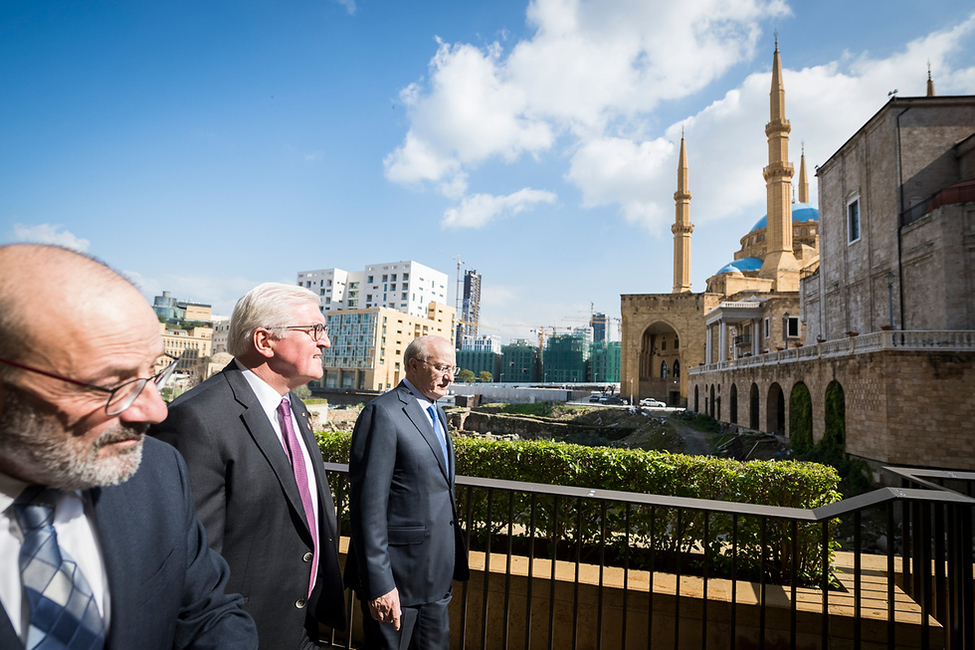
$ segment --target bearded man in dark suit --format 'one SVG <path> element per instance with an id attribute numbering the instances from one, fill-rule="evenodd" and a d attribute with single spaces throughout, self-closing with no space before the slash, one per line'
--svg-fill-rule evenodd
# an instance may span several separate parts
<path id="1" fill-rule="evenodd" d="M 352 543 L 346 569 L 346 582 L 354 587 L 362 603 L 366 646 L 369 650 L 408 647 L 418 650 L 447 650 L 450 640 L 448 611 L 452 579 L 465 580 L 470 576 L 454 495 L 454 455 L 443 411 L 436 402 L 445 395 L 456 371 L 454 347 L 447 340 L 433 335 L 415 339 L 403 353 L 407 376 L 396 388 L 371 401 L 360 414 L 353 432 L 350 459 Z"/>
<path id="2" fill-rule="evenodd" d="M 160 365 L 163 345 L 155 313 L 133 285 L 100 262 L 66 249 L 34 245 L 0 246 L 0 604 L 0 648 L 83 648 L 97 650 L 237 649 L 258 647 L 254 621 L 241 609 L 242 597 L 225 592 L 229 571 L 223 559 L 208 547 L 203 527 L 196 516 L 185 465 L 173 447 L 145 437 L 147 426 L 166 417 L 166 407 L 158 391 L 176 368 L 175 360 Z"/>
<path id="3" fill-rule="evenodd" d="M 305 288 L 268 282 L 255 288 L 239 300 L 232 314 L 227 349 L 235 358 L 225 369 L 173 401 L 167 419 L 150 433 L 178 448 L 186 460 L 197 508 L 213 548 L 223 555 L 231 567 L 230 588 L 244 594 L 244 608 L 256 621 L 261 648 L 282 650 L 318 648 L 319 622 L 337 628 L 345 628 L 345 602 L 337 549 L 338 538 L 334 506 L 321 457 L 303 402 L 291 391 L 323 375 L 321 355 L 330 344 L 317 296 Z"/>

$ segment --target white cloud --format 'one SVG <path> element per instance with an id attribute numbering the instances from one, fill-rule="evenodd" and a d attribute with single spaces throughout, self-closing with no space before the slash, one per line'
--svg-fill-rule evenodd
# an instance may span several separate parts
<path id="1" fill-rule="evenodd" d="M 677 148 L 683 126 L 686 130 L 691 193 L 691 221 L 698 224 L 742 214 L 757 221 L 765 212 L 765 186 L 761 171 L 767 163 L 767 147 L 764 126 L 769 117 L 770 73 L 763 71 L 746 76 L 741 85 L 707 107 L 667 129 L 664 138 L 645 141 L 615 137 L 601 137 L 583 141 L 572 156 L 566 179 L 582 190 L 584 207 L 617 203 L 626 221 L 644 224 L 650 231 L 662 234 L 673 217 L 673 193 L 676 188 Z M 960 26 L 907 43 L 904 49 L 885 59 L 875 59 L 865 54 L 798 70 L 788 69 L 788 50 L 782 52 L 786 113 L 791 125 L 789 157 L 795 168 L 794 184 L 798 182 L 801 146 L 804 141 L 812 204 L 818 203 L 815 165 L 823 163 L 888 100 L 887 92 L 899 86 L 901 96 L 925 95 L 926 63 L 930 58 L 933 70 L 946 71 L 943 84 L 936 74 L 936 86 L 941 94 L 975 92 L 975 67 L 952 71 L 947 61 L 975 30 L 975 15 Z"/>
<path id="2" fill-rule="evenodd" d="M 703 0 L 693 3 L 648 2 L 641 0 L 537 0 L 528 6 L 528 21 L 536 29 L 532 38 L 517 44 L 506 58 L 498 41 L 484 47 L 440 42 L 426 83 L 412 83 L 399 94 L 410 115 L 410 127 L 402 145 L 384 159 L 387 178 L 400 183 L 447 180 L 445 190 L 453 187 L 452 177 L 492 158 L 511 162 L 526 154 L 537 156 L 549 150 L 562 133 L 601 137 L 611 124 L 641 119 L 663 100 L 685 97 L 707 85 L 734 65 L 751 57 L 760 32 L 760 20 L 789 13 L 781 0 Z"/>
<path id="3" fill-rule="evenodd" d="M 123 271 L 123 275 L 130 279 L 139 289 L 143 296 L 151 303 L 155 296 L 161 295 L 163 291 L 169 291 L 171 295 L 179 300 L 198 302 L 211 305 L 214 314 L 229 317 L 238 299 L 251 289 L 267 280 L 255 280 L 239 277 L 211 276 L 197 276 L 168 273 L 155 277 L 144 276 L 134 271 Z M 290 284 L 293 283 L 293 279 L 283 278 L 274 281 Z"/>
<path id="4" fill-rule="evenodd" d="M 625 220 L 662 235 L 672 217 L 680 127 L 686 127 L 692 198 L 692 222 L 701 223 L 731 217 L 760 218 L 765 210 L 765 187 L 761 171 L 768 161 L 764 125 L 768 121 L 771 51 L 759 55 L 769 63 L 705 108 L 663 129 L 654 126 L 661 104 L 700 92 L 740 63 L 753 61 L 762 29 L 773 18 L 789 15 L 792 11 L 780 0 L 699 0 L 687 3 L 638 0 L 533 0 L 526 15 L 534 33 L 505 53 L 497 42 L 485 47 L 440 43 L 426 79 L 409 85 L 400 95 L 411 121 L 402 145 L 384 159 L 387 178 L 398 183 L 428 183 L 452 200 L 465 195 L 473 170 L 486 161 L 514 162 L 526 154 L 539 158 L 563 142 L 568 162 L 563 179 L 580 189 L 584 208 L 616 204 Z M 812 203 L 818 203 L 815 170 L 887 101 L 887 92 L 898 87 L 902 96 L 925 94 L 926 65 L 930 59 L 938 94 L 975 93 L 975 70 L 967 58 L 975 28 L 975 14 L 961 24 L 917 39 L 885 59 L 860 52 L 799 70 L 789 69 L 788 43 L 782 43 L 787 116 L 792 125 L 790 158 L 798 181 L 800 144 L 804 140 Z M 463 198 L 459 206 L 446 210 L 442 224 L 447 227 L 482 227 L 506 209 L 508 197 L 480 194 Z"/>
<path id="5" fill-rule="evenodd" d="M 357 8 L 355 0 L 334 0 L 339 4 L 345 7 L 348 14 L 353 16 L 356 12 Z"/>
<path id="6" fill-rule="evenodd" d="M 90 244 L 89 240 L 78 237 L 69 231 L 63 229 L 63 225 L 45 224 L 32 225 L 14 224 L 11 241 L 16 242 L 46 244 L 56 245 L 82 252 L 86 252 Z"/>
<path id="7" fill-rule="evenodd" d="M 441 225 L 447 228 L 481 228 L 497 217 L 505 213 L 516 214 L 533 207 L 538 203 L 554 203 L 557 198 L 554 193 L 542 190 L 534 190 L 530 188 L 524 188 L 514 193 L 504 196 L 495 196 L 488 194 L 477 194 L 464 197 L 459 206 L 446 210 Z"/>

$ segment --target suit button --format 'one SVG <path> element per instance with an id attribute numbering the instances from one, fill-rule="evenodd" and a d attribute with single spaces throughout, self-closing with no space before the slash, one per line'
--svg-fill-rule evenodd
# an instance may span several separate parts
<path id="1" fill-rule="evenodd" d="M 307 552 L 303 555 L 302 560 L 306 563 L 308 563 L 312 561 L 313 557 L 314 557 L 312 552 Z"/>
<path id="2" fill-rule="evenodd" d="M 305 599 L 299 599 L 295 601 L 295 607 L 299 609 L 303 609 L 305 607 L 306 603 Z"/>

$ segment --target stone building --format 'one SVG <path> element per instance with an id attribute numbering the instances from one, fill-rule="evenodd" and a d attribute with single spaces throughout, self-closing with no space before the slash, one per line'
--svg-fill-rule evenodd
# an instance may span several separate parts
<path id="1" fill-rule="evenodd" d="M 681 138 L 675 199 L 673 292 L 669 294 L 626 294 L 621 296 L 622 334 L 620 388 L 638 398 L 653 397 L 674 405 L 687 405 L 688 396 L 687 368 L 770 352 L 802 340 L 803 333 L 799 313 L 799 281 L 819 266 L 818 210 L 810 205 L 804 155 L 801 160 L 798 184 L 798 203 L 792 200 L 793 165 L 788 160 L 788 144 L 791 125 L 785 117 L 785 97 L 780 56 L 777 45 L 774 52 L 770 94 L 770 119 L 765 129 L 769 153 L 768 165 L 762 171 L 767 187 L 767 212 L 741 240 L 733 259 L 708 278 L 705 292 L 693 293 L 690 282 L 691 234 L 689 172 L 685 139 Z"/>
<path id="2" fill-rule="evenodd" d="M 975 470 L 975 234 L 975 97 L 936 97 L 930 84 L 928 97 L 892 98 L 819 168 L 819 267 L 801 280 L 801 317 L 805 331 L 802 346 L 762 355 L 710 362 L 689 372 L 689 408 L 708 411 L 718 419 L 754 429 L 783 433 L 799 446 L 827 442 L 874 463 Z"/>

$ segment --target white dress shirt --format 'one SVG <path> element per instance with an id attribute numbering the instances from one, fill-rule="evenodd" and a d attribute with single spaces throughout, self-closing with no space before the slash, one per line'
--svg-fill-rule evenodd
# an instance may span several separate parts
<path id="1" fill-rule="evenodd" d="M 404 378 L 403 382 L 412 393 L 423 410 L 428 420 L 433 428 L 434 433 L 440 436 L 445 436 L 447 435 L 442 423 L 435 424 L 428 410 L 430 406 L 435 406 L 435 413 L 438 412 L 436 404 L 425 397 L 409 380 Z"/>
<path id="2" fill-rule="evenodd" d="M 90 586 L 107 630 L 109 629 L 110 602 L 107 577 L 103 560 L 93 523 L 91 506 L 87 493 L 76 491 L 62 491 L 55 507 L 55 519 L 54 524 L 59 546 L 67 552 L 78 565 Z M 13 511 L 13 502 L 29 484 L 0 472 L 0 601 L 17 635 L 25 642 L 29 621 L 29 606 L 24 594 L 19 567 L 19 555 L 23 540 L 23 534 Z"/>
<path id="3" fill-rule="evenodd" d="M 288 448 L 285 441 L 279 416 L 278 409 L 283 397 L 278 392 L 252 371 L 244 367 L 235 360 L 238 367 L 257 398 L 286 454 Z M 303 438 L 299 424 L 292 410 L 290 414 L 292 425 L 298 439 L 300 451 L 306 470 L 313 509 L 316 519 L 319 515 L 319 497 L 313 462 L 308 450 L 303 442 Z M 318 532 L 319 526 L 317 521 L 312 525 L 316 526 L 315 537 L 321 543 L 320 536 Z M 317 576 L 312 576 L 313 581 L 317 580 Z"/>

